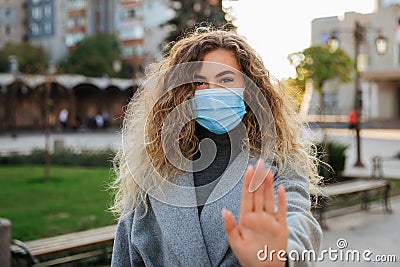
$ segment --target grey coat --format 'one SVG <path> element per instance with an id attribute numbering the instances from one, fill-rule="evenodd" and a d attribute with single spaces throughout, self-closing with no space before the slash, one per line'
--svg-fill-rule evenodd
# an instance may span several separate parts
<path id="1" fill-rule="evenodd" d="M 210 196 L 213 202 L 205 205 L 199 219 L 197 207 L 178 207 L 166 204 L 149 196 L 149 210 L 143 218 L 143 206 L 139 205 L 131 215 L 123 217 L 118 224 L 113 250 L 112 261 L 112 266 L 189 266 L 193 267 L 224 266 L 240 266 L 228 243 L 224 230 L 224 226 L 221 212 L 223 208 L 227 208 L 238 218 L 240 210 L 241 193 L 243 182 L 243 171 L 248 164 L 255 164 L 256 159 L 246 157 L 241 152 L 225 172 Z M 296 250 L 301 253 L 304 249 L 319 251 L 322 233 L 320 226 L 310 213 L 309 182 L 307 177 L 299 175 L 293 171 L 286 171 L 280 176 L 275 175 L 274 180 L 275 192 L 279 185 L 283 185 L 286 191 L 287 205 L 287 217 L 289 228 L 289 239 L 287 251 Z M 178 176 L 176 184 L 193 187 L 193 174 L 188 172 Z M 165 195 L 171 197 L 182 198 L 190 198 L 194 201 L 196 197 L 193 189 L 192 194 L 176 196 L 173 190 L 166 190 Z M 289 262 L 289 266 L 313 266 L 313 263 L 301 262 Z M 217 196 L 229 185 L 233 188 L 221 198 Z M 229 183 L 234 175 L 242 177 L 233 186 Z M 272 168 L 273 171 L 276 175 L 276 169 Z"/>

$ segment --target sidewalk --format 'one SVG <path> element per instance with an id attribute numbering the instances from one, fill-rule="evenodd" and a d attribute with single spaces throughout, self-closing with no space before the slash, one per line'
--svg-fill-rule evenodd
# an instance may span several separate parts
<path id="1" fill-rule="evenodd" d="M 400 151 L 400 129 L 363 129 L 361 133 L 362 162 L 365 164 L 365 168 L 356 168 L 353 166 L 356 160 L 356 145 L 354 133 L 347 129 L 333 128 L 329 128 L 327 131 L 330 139 L 346 144 L 349 146 L 346 152 L 347 157 L 344 175 L 364 177 L 370 177 L 372 172 L 372 157 L 376 155 L 385 157 L 389 157 L 394 155 Z M 99 149 L 110 148 L 114 149 L 120 146 L 121 142 L 121 137 L 117 130 L 109 130 L 107 131 L 96 131 L 69 133 L 51 133 L 50 138 L 51 151 L 53 150 L 55 141 L 63 141 L 65 146 L 76 150 L 89 149 Z M 44 133 L 39 133 L 19 133 L 18 137 L 14 139 L 8 134 L 4 134 L 0 135 L 0 153 L 5 154 L 13 152 L 27 153 L 35 148 L 39 148 L 44 149 L 45 143 Z M 400 178 L 400 160 L 393 160 L 391 161 L 384 161 L 383 166 L 383 172 L 385 177 Z M 321 138 L 321 129 L 313 129 L 312 136 L 316 138 Z"/>
<path id="2" fill-rule="evenodd" d="M 358 211 L 343 215 L 327 219 L 329 229 L 324 231 L 323 240 L 321 250 L 329 248 L 339 250 L 337 243 L 339 239 L 345 239 L 347 243 L 347 247 L 341 250 L 359 250 L 361 253 L 365 250 L 370 250 L 372 253 L 369 258 L 373 259 L 378 255 L 396 255 L 396 263 L 390 263 L 366 262 L 364 261 L 360 262 L 330 261 L 329 257 L 325 257 L 325 261 L 316 263 L 316 267 L 330 267 L 353 266 L 399 266 L 400 258 L 400 247 L 399 243 L 400 237 L 400 231 L 399 227 L 400 217 L 400 197 L 391 199 L 391 204 L 393 211 L 392 215 L 383 211 L 382 205 L 378 202 L 372 206 L 370 210 L 366 211 Z"/>
<path id="3" fill-rule="evenodd" d="M 113 131 L 97 131 L 69 133 L 50 133 L 50 148 L 53 152 L 55 141 L 63 141 L 65 147 L 80 151 L 80 150 L 91 149 L 96 150 L 110 148 L 114 149 L 120 146 L 121 141 L 120 136 L 117 131 Z M 8 154 L 13 152 L 28 153 L 33 149 L 44 149 L 45 145 L 45 134 L 36 132 L 34 133 L 19 133 L 17 137 L 13 138 L 9 135 L 0 135 L 0 153 Z"/>
<path id="4" fill-rule="evenodd" d="M 393 157 L 395 155 L 400 152 L 400 129 L 387 129 L 383 130 L 375 129 L 365 129 L 361 131 L 361 160 L 365 167 L 363 168 L 353 166 L 356 161 L 357 150 L 355 133 L 350 131 L 347 129 L 328 129 L 329 139 L 342 143 L 347 144 L 348 148 L 346 152 L 347 157 L 344 175 L 350 176 L 367 177 L 371 177 L 372 173 L 372 158 L 375 156 L 379 156 L 387 158 Z M 400 159 L 396 159 L 383 160 L 383 173 L 384 177 L 400 179 Z"/>

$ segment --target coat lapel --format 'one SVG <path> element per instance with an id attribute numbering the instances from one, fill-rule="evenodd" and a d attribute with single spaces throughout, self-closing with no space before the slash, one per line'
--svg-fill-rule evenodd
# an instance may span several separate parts
<path id="1" fill-rule="evenodd" d="M 181 187 L 169 186 L 163 190 L 163 194 L 157 195 L 157 199 L 153 197 L 149 198 L 155 215 L 162 232 L 163 243 L 171 249 L 179 263 L 179 266 L 186 266 L 194 264 L 197 266 L 211 266 L 204 241 L 198 216 L 197 206 L 193 205 L 197 203 L 194 186 L 193 177 L 192 173 L 185 173 L 178 176 L 174 183 Z M 168 203 L 174 203 L 174 205 L 166 204 Z M 182 204 L 179 206 L 175 205 L 178 203 Z"/>
<path id="2" fill-rule="evenodd" d="M 240 212 L 240 204 L 244 173 L 248 165 L 256 163 L 256 159 L 249 157 L 247 152 L 241 152 L 224 173 L 216 186 L 210 195 L 203 209 L 199 221 L 197 205 L 192 205 L 197 203 L 193 177 L 193 173 L 186 173 L 179 175 L 174 183 L 180 187 L 172 186 L 168 186 L 164 189 L 162 194 L 157 194 L 149 197 L 152 208 L 162 232 L 163 243 L 172 250 L 179 262 L 179 266 L 186 266 L 195 264 L 197 266 L 217 266 L 221 264 L 227 252 L 229 245 L 224 229 L 224 225 L 222 217 L 222 209 L 225 208 L 231 211 L 237 220 Z M 174 203 L 174 205 L 166 204 L 168 203 Z"/>
<path id="3" fill-rule="evenodd" d="M 241 152 L 224 173 L 219 182 L 211 194 L 207 202 L 202 211 L 200 221 L 205 242 L 207 251 L 213 267 L 220 265 L 229 247 L 229 244 L 224 229 L 224 225 L 222 217 L 222 212 L 223 208 L 230 210 L 237 220 L 240 212 L 240 204 L 244 173 L 249 163 L 249 158 L 247 153 Z M 229 192 L 226 193 L 228 187 Z"/>

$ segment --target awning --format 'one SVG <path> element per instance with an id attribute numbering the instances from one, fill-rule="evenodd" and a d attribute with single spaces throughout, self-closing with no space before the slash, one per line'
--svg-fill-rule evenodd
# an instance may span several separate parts
<path id="1" fill-rule="evenodd" d="M 365 71 L 360 73 L 362 79 L 369 81 L 379 82 L 380 81 L 400 81 L 400 69 L 391 69 L 387 70 L 373 70 Z"/>
<path id="2" fill-rule="evenodd" d="M 140 80 L 127 79 L 111 78 L 101 78 L 87 77 L 82 75 L 68 74 L 61 74 L 52 76 L 53 81 L 68 89 L 71 89 L 81 84 L 90 84 L 102 90 L 111 87 L 115 87 L 123 91 L 131 87 L 140 85 Z M 35 88 L 39 86 L 48 81 L 49 76 L 43 75 L 26 75 L 22 74 L 18 75 L 18 79 L 27 86 L 31 88 Z M 0 87 L 6 86 L 6 87 L 12 84 L 16 81 L 17 77 L 15 75 L 8 73 L 0 73 Z"/>

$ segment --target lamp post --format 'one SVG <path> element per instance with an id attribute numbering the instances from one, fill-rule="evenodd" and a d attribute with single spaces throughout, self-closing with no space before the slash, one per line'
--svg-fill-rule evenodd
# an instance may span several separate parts
<path id="1" fill-rule="evenodd" d="M 53 78 L 54 73 L 55 75 L 56 69 L 52 62 L 50 62 L 47 70 L 46 77 L 47 79 L 45 87 L 45 163 L 44 178 L 44 182 L 47 182 L 49 180 L 50 166 L 50 105 L 51 89 Z"/>
<path id="2" fill-rule="evenodd" d="M 356 136 L 357 156 L 356 161 L 354 165 L 356 167 L 364 167 L 361 158 L 361 140 L 360 136 L 361 126 L 362 104 L 362 97 L 361 80 L 358 66 L 358 62 L 360 54 L 361 45 L 365 40 L 366 32 L 366 28 L 357 21 L 355 23 L 355 27 L 353 31 L 354 39 L 354 61 L 356 72 L 355 83 L 354 81 L 355 86 L 354 109 L 356 113 L 356 120 L 355 124 Z M 375 41 L 375 45 L 376 51 L 378 55 L 382 55 L 386 54 L 388 41 L 386 37 L 378 30 L 378 35 Z M 328 45 L 334 49 L 334 47 L 339 48 L 340 43 L 334 31 L 328 41 Z"/>
<path id="3" fill-rule="evenodd" d="M 10 112 L 11 110 L 11 115 L 9 119 L 11 119 L 11 135 L 14 139 L 15 138 L 17 137 L 16 124 L 16 99 L 18 87 L 19 78 L 18 75 L 19 73 L 18 60 L 16 55 L 10 55 L 9 58 L 9 70 L 10 72 L 14 77 L 15 82 L 14 85 L 15 88 L 11 90 L 11 100 L 10 98 L 11 107 Z"/>
<path id="4" fill-rule="evenodd" d="M 356 71 L 355 84 L 355 89 L 354 108 L 356 112 L 356 120 L 355 124 L 356 136 L 357 156 L 356 163 L 353 165 L 356 167 L 365 167 L 361 160 L 361 140 L 360 136 L 361 124 L 360 126 L 361 121 L 360 120 L 362 108 L 362 93 L 360 79 L 360 74 L 358 68 L 358 60 L 360 53 L 360 49 L 361 45 L 364 40 L 365 32 L 365 28 L 358 22 L 355 23 L 354 38 L 354 59 Z"/>

